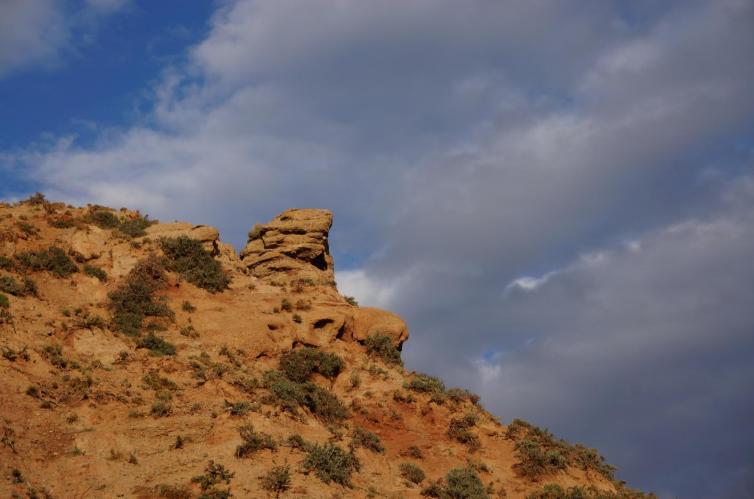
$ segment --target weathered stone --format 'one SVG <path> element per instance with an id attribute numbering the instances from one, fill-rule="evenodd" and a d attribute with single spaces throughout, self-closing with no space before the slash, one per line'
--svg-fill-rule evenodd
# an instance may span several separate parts
<path id="1" fill-rule="evenodd" d="M 309 278 L 322 283 L 333 283 L 333 261 L 329 252 L 328 233 L 332 223 L 332 211 L 319 209 L 290 209 L 280 214 L 267 224 L 255 226 L 250 233 L 247 245 L 241 252 L 240 257 L 243 264 L 255 277 L 266 278 L 282 273 L 301 278 Z"/>

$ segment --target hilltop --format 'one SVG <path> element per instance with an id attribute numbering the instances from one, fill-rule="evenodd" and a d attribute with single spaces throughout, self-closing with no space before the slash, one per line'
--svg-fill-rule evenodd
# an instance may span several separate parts
<path id="1" fill-rule="evenodd" d="M 182 222 L 160 223 L 131 210 L 99 206 L 73 207 L 35 195 L 20 203 L 0 205 L 0 496 L 4 497 L 123 497 L 156 498 L 290 497 L 595 498 L 636 498 L 648 496 L 625 487 L 597 451 L 562 441 L 543 429 L 517 419 L 505 424 L 484 410 L 478 396 L 461 388 L 448 388 L 437 378 L 407 370 L 399 352 L 410 336 L 405 322 L 394 313 L 362 306 L 338 293 L 328 241 L 333 213 L 323 209 L 290 209 L 250 231 L 247 245 L 239 252 L 221 241 L 216 228 Z"/>

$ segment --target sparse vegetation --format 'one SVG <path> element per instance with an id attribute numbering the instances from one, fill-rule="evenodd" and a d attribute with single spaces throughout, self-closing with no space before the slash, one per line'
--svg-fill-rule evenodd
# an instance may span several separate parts
<path id="1" fill-rule="evenodd" d="M 192 483 L 198 483 L 202 491 L 209 491 L 215 486 L 223 482 L 229 484 L 235 473 L 226 469 L 223 465 L 210 460 L 207 465 L 203 474 L 196 476 L 191 479 Z"/>
<path id="2" fill-rule="evenodd" d="M 112 229 L 117 228 L 120 223 L 118 216 L 109 209 L 104 207 L 97 206 L 90 210 L 88 214 L 84 218 L 85 221 L 103 229 Z"/>
<path id="3" fill-rule="evenodd" d="M 135 217 L 126 219 L 120 222 L 117 227 L 120 233 L 130 238 L 140 237 L 146 235 L 145 229 L 157 222 L 155 221 L 149 220 L 147 216 L 142 216 L 139 212 Z"/>
<path id="4" fill-rule="evenodd" d="M 247 424 L 239 428 L 239 433 L 242 439 L 242 443 L 236 448 L 235 455 L 238 459 L 248 457 L 257 452 L 265 449 L 269 449 L 273 452 L 277 452 L 277 445 L 271 435 L 260 432 L 256 432 L 251 424 Z"/>
<path id="5" fill-rule="evenodd" d="M 420 484 L 424 480 L 426 476 L 424 471 L 418 466 L 412 463 L 401 463 L 399 469 L 402 477 L 410 482 L 414 484 Z"/>
<path id="6" fill-rule="evenodd" d="M 337 446 L 329 442 L 323 445 L 316 444 L 310 448 L 303 463 L 303 467 L 308 470 L 313 470 L 316 476 L 325 483 L 334 482 L 344 486 L 351 486 L 351 474 L 360 469 L 360 461 L 351 453 L 346 452 Z"/>
<path id="7" fill-rule="evenodd" d="M 32 271 L 48 271 L 58 277 L 64 278 L 68 277 L 74 273 L 78 272 L 78 268 L 64 250 L 56 246 L 52 246 L 44 250 L 36 251 L 28 251 L 16 255 L 16 260 L 21 267 Z"/>
<path id="8" fill-rule="evenodd" d="M 330 392 L 310 382 L 301 383 L 290 380 L 281 371 L 269 371 L 264 375 L 263 384 L 269 390 L 272 400 L 277 402 L 281 407 L 293 414 L 298 414 L 297 408 L 301 406 L 308 408 L 315 416 L 327 422 L 334 422 L 339 421 L 347 417 L 347 410 L 336 396 Z"/>
<path id="9" fill-rule="evenodd" d="M 261 486 L 265 490 L 276 494 L 276 496 L 288 490 L 291 485 L 290 466 L 286 465 L 279 466 L 275 466 L 265 474 L 259 477 Z"/>
<path id="10" fill-rule="evenodd" d="M 424 374 L 416 374 L 410 381 L 404 384 L 404 388 L 422 393 L 435 394 L 445 394 L 445 385 L 441 380 L 435 377 Z"/>
<path id="11" fill-rule="evenodd" d="M 549 431 L 530 424 L 517 418 L 508 427 L 506 431 L 506 437 L 515 441 L 515 449 L 520 462 L 515 467 L 518 473 L 529 478 L 536 478 L 565 468 L 570 465 L 579 467 L 585 470 L 595 470 L 609 480 L 613 480 L 615 468 L 605 462 L 604 458 L 595 450 L 587 448 L 581 445 L 573 445 L 552 435 Z"/>
<path id="12" fill-rule="evenodd" d="M 480 446 L 479 437 L 470 430 L 477 424 L 477 417 L 473 414 L 466 414 L 464 417 L 451 419 L 447 434 L 451 439 L 469 446 L 472 451 L 477 450 Z"/>
<path id="13" fill-rule="evenodd" d="M 165 269 L 161 260 L 156 257 L 150 257 L 141 261 L 131 270 L 123 284 L 108 295 L 113 316 L 114 328 L 118 331 L 131 336 L 139 335 L 146 317 L 165 317 L 172 318 L 173 314 L 165 302 L 155 297 L 154 293 L 165 286 Z"/>
<path id="14" fill-rule="evenodd" d="M 183 301 L 182 306 L 181 305 L 182 310 L 188 313 L 192 313 L 196 311 L 196 307 L 190 302 L 188 301 Z"/>
<path id="15" fill-rule="evenodd" d="M 654 493 L 647 494 L 619 485 L 616 493 L 600 490 L 592 486 L 587 487 L 579 486 L 575 486 L 565 489 L 557 484 L 547 484 L 540 489 L 526 496 L 526 499 L 657 499 Z"/>
<path id="16" fill-rule="evenodd" d="M 7 296 L 1 293 L 0 294 L 0 308 L 5 309 L 9 308 L 10 306 L 10 302 Z"/>
<path id="17" fill-rule="evenodd" d="M 162 417 L 169 416 L 172 411 L 172 407 L 170 403 L 166 401 L 158 400 L 151 407 L 150 413 L 156 417 Z"/>
<path id="18" fill-rule="evenodd" d="M 422 496 L 446 499 L 489 499 L 489 496 L 481 480 L 475 470 L 468 468 L 456 468 L 449 471 L 446 476 L 444 481 L 434 482 L 422 491 Z"/>
<path id="19" fill-rule="evenodd" d="M 353 433 L 351 441 L 351 447 L 354 448 L 362 447 L 376 453 L 384 453 L 385 449 L 381 442 L 380 438 L 374 433 L 357 426 Z"/>
<path id="20" fill-rule="evenodd" d="M 5 256 L 0 255 L 0 270 L 2 270 L 11 271 L 15 269 L 15 264 L 13 260 L 12 259 Z"/>
<path id="21" fill-rule="evenodd" d="M 107 273 L 101 268 L 90 264 L 85 264 L 83 268 L 84 273 L 89 276 L 97 278 L 100 282 L 106 282 L 108 279 Z"/>
<path id="22" fill-rule="evenodd" d="M 386 334 L 376 333 L 369 336 L 365 341 L 366 350 L 368 355 L 378 357 L 387 363 L 390 364 L 402 365 L 401 353 L 393 344 L 392 338 Z"/>
<path id="23" fill-rule="evenodd" d="M 137 348 L 146 348 L 154 355 L 160 356 L 171 355 L 176 355 L 176 346 L 151 332 L 145 337 L 144 337 L 137 342 Z"/>
<path id="24" fill-rule="evenodd" d="M 324 352 L 314 348 L 305 347 L 301 349 L 288 352 L 281 357 L 280 364 L 280 370 L 292 381 L 302 383 L 308 380 L 312 374 L 316 372 L 328 378 L 334 378 L 341 372 L 344 366 L 344 362 L 340 357 L 333 353 Z"/>
<path id="25" fill-rule="evenodd" d="M 160 241 L 161 247 L 169 261 L 168 267 L 179 274 L 188 281 L 197 286 L 214 293 L 223 291 L 228 288 L 230 279 L 223 269 L 219 262 L 212 257 L 211 253 L 204 249 L 201 242 L 184 236 L 176 238 L 165 238 Z"/>
<path id="26" fill-rule="evenodd" d="M 358 302 L 355 297 L 351 296 L 344 296 L 344 298 L 348 304 L 354 306 L 358 306 Z"/>

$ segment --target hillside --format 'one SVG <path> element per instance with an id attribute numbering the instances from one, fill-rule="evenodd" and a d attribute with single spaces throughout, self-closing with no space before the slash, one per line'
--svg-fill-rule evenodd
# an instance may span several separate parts
<path id="1" fill-rule="evenodd" d="M 396 314 L 359 305 L 338 293 L 327 239 L 333 215 L 325 210 L 299 209 L 286 211 L 267 224 L 254 226 L 240 254 L 220 240 L 217 229 L 185 223 L 158 223 L 126 209 L 114 210 L 99 206 L 75 207 L 49 202 L 40 194 L 20 203 L 0 205 L 0 497 L 108 498 L 339 497 L 550 498 L 575 497 L 646 498 L 613 479 L 613 470 L 596 451 L 561 441 L 546 431 L 516 419 L 506 426 L 484 410 L 477 396 L 465 390 L 445 387 L 441 380 L 405 369 L 400 358 L 400 347 L 409 337 L 406 324 Z"/>

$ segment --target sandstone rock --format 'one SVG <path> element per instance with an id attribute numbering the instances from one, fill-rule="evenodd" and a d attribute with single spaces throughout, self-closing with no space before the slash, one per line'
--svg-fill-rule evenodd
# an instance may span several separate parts
<path id="1" fill-rule="evenodd" d="M 204 247 L 215 255 L 219 253 L 218 243 L 219 239 L 219 231 L 215 228 L 204 225 L 194 225 L 184 222 L 174 222 L 172 223 L 160 223 L 152 225 L 145 230 L 147 237 L 157 239 L 164 237 L 167 238 L 175 238 L 185 236 L 202 242 Z"/>
<path id="2" fill-rule="evenodd" d="M 240 258 L 244 266 L 249 269 L 254 277 L 267 278 L 279 273 L 283 273 L 303 279 L 311 279 L 323 283 L 332 283 L 334 278 L 332 257 L 329 252 L 328 233 L 332 223 L 332 211 L 317 209 L 290 209 L 280 214 L 267 224 L 255 226 L 250 233 L 247 245 L 241 252 Z"/>
<path id="3" fill-rule="evenodd" d="M 353 315 L 352 338 L 357 341 L 363 341 L 370 336 L 377 333 L 390 336 L 397 347 L 400 347 L 409 337 L 407 325 L 401 317 L 393 313 L 379 309 L 367 307 L 358 307 L 353 310 Z"/>
<path id="4" fill-rule="evenodd" d="M 71 236 L 69 242 L 71 250 L 79 253 L 87 260 L 98 258 L 102 255 L 103 251 L 106 250 L 107 242 L 110 238 L 109 232 L 95 226 L 91 226 L 84 229 L 76 230 Z"/>

